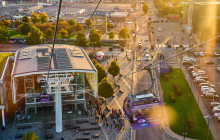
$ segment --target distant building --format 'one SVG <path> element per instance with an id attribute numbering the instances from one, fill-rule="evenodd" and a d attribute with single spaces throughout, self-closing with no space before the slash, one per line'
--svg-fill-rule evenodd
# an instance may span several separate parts
<path id="1" fill-rule="evenodd" d="M 95 12 L 93 11 L 90 13 L 91 15 L 94 14 L 94 16 L 104 16 L 108 17 L 114 12 L 110 10 L 96 10 Z"/>
<path id="2" fill-rule="evenodd" d="M 116 22 L 125 21 L 127 17 L 127 12 L 123 11 L 116 11 L 118 12 L 113 12 L 110 17 L 112 21 Z"/>
<path id="3" fill-rule="evenodd" d="M 220 25 L 219 27 L 220 19 L 220 1 L 213 0 L 190 0 L 188 10 L 186 8 L 186 10 L 188 13 L 188 18 L 186 23 L 191 32 L 197 34 L 198 34 L 199 32 L 200 36 L 205 35 L 207 36 L 209 34 L 206 34 L 214 28 L 217 28 L 215 29 L 214 29 L 218 35 L 220 32 Z M 211 21 L 213 26 L 205 26 Z M 214 26 L 214 25 L 218 25 L 215 27 Z"/>
<path id="4" fill-rule="evenodd" d="M 16 104 L 16 122 L 21 123 L 43 121 L 55 121 L 56 127 L 56 132 L 62 132 L 62 120 L 68 120 L 82 117 L 87 110 L 92 110 L 94 103 L 94 97 L 98 97 L 97 88 L 97 71 L 93 64 L 83 49 L 79 47 L 75 47 L 68 45 L 61 45 L 55 44 L 54 53 L 51 63 L 51 69 L 49 75 L 48 73 L 50 58 L 52 52 L 51 45 L 37 46 L 39 45 L 23 48 L 16 52 L 15 59 L 11 75 L 12 81 L 12 96 L 14 104 Z"/>

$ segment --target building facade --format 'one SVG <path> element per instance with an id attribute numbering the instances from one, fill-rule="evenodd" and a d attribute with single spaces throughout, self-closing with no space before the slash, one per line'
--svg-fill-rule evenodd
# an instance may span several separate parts
<path id="1" fill-rule="evenodd" d="M 52 52 L 51 45 L 46 45 L 44 46 L 34 46 L 22 49 L 17 52 L 15 56 L 15 60 L 11 75 L 12 79 L 12 93 L 13 101 L 17 106 L 17 122 L 22 121 L 23 117 L 25 117 L 25 120 L 38 121 L 55 121 L 56 125 L 56 132 L 62 132 L 62 120 L 69 119 L 73 119 L 75 115 L 79 116 L 83 113 L 88 110 L 93 110 L 94 98 L 98 96 L 97 89 L 97 71 L 87 55 L 83 49 L 78 47 L 74 47 L 69 45 L 55 45 L 54 53 L 51 62 L 50 57 Z M 50 62 L 51 64 L 50 70 L 48 73 Z"/>

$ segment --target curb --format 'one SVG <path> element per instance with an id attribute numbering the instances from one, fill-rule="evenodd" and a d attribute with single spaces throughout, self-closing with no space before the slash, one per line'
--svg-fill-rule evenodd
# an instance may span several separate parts
<path id="1" fill-rule="evenodd" d="M 163 125 L 160 125 L 160 128 L 161 132 L 170 138 L 174 140 L 181 140 L 171 135 L 164 130 Z"/>

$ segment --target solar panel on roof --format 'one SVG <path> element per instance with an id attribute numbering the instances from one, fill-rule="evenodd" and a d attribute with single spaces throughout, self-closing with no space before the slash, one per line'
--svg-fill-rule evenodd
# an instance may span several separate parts
<path id="1" fill-rule="evenodd" d="M 56 56 L 55 54 L 56 60 L 56 64 L 58 69 L 63 69 L 72 68 L 72 66 L 67 53 L 66 50 L 67 49 L 61 48 L 55 48 L 54 53 L 55 51 Z"/>
<path id="2" fill-rule="evenodd" d="M 21 60 L 24 59 L 28 59 L 32 58 L 33 53 L 32 50 L 24 49 L 26 50 L 21 50 L 19 56 L 20 61 Z"/>
<path id="3" fill-rule="evenodd" d="M 37 57 L 37 65 L 38 63 L 37 69 L 40 70 L 48 70 L 49 69 L 50 57 L 48 56 L 44 56 L 46 57 Z"/>

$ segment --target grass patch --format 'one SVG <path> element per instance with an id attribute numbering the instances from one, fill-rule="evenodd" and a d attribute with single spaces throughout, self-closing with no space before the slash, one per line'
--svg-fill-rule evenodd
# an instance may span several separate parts
<path id="1" fill-rule="evenodd" d="M 12 38 L 26 38 L 28 36 L 26 35 L 16 34 L 12 36 L 10 37 Z"/>
<path id="2" fill-rule="evenodd" d="M 10 37 L 15 35 L 20 33 L 16 32 L 18 31 L 13 30 L 9 30 Z"/>
<path id="3" fill-rule="evenodd" d="M 160 78 L 160 80 L 163 92 L 164 102 L 166 102 L 169 109 L 169 110 L 167 109 L 167 113 L 170 126 L 171 130 L 176 133 L 183 136 L 184 128 L 184 111 L 185 109 L 186 119 L 185 123 L 186 131 L 186 137 L 195 139 L 206 140 L 207 138 L 207 133 L 208 127 L 198 106 L 193 94 L 192 95 L 191 90 L 187 82 L 181 69 L 178 69 L 174 68 L 172 73 L 168 74 L 169 76 L 169 81 L 166 81 L 162 75 Z M 182 96 L 177 95 L 175 90 L 174 89 L 174 83 L 177 82 L 182 91 Z M 175 99 L 175 103 L 172 103 L 170 99 L 170 93 L 174 93 Z M 188 119 L 193 122 L 193 128 L 190 128 L 190 127 L 187 122 Z M 211 133 L 210 131 L 209 140 L 213 140 L 213 138 Z M 168 111 L 172 109 L 172 113 Z"/>
<path id="4" fill-rule="evenodd" d="M 1 71 L 5 61 L 8 56 L 13 56 L 15 54 L 11 53 L 0 53 L 0 71 Z"/>
<path id="5" fill-rule="evenodd" d="M 71 34 L 73 35 L 69 35 L 69 39 L 76 39 L 77 35 L 78 34 Z"/>

